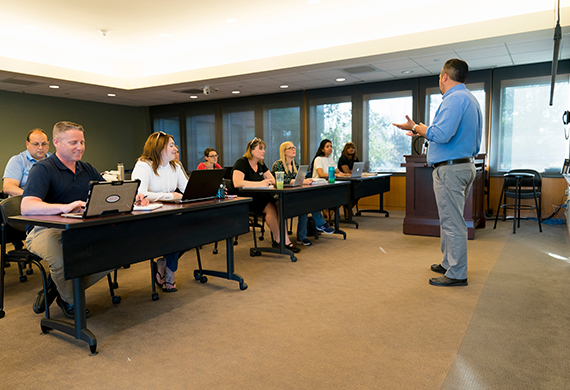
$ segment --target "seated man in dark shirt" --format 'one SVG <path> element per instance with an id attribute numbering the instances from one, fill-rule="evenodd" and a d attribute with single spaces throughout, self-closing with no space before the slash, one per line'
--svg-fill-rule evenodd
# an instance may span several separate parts
<path id="1" fill-rule="evenodd" d="M 30 171 L 27 185 L 24 191 L 21 206 L 22 215 L 52 215 L 73 212 L 78 212 L 85 207 L 88 194 L 89 181 L 105 181 L 99 172 L 91 165 L 80 160 L 85 150 L 85 143 L 83 129 L 81 125 L 71 122 L 57 122 L 53 130 L 53 142 L 56 150 L 55 154 L 35 164 Z M 74 314 L 74 301 L 72 281 L 64 278 L 61 236 L 62 231 L 59 229 L 36 226 L 27 233 L 26 246 L 33 253 L 43 258 L 49 265 L 51 273 L 48 282 L 48 305 L 56 300 L 66 317 L 73 318 Z M 38 294 L 33 308 L 36 313 L 45 312 L 45 307 L 42 290 Z M 85 286 L 88 287 L 106 275 L 108 271 L 85 277 Z"/>

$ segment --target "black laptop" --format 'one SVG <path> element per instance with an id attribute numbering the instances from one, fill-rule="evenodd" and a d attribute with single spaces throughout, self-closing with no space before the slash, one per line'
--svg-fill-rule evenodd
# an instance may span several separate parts
<path id="1" fill-rule="evenodd" d="M 160 200 L 161 203 L 185 203 L 206 200 L 215 198 L 218 190 L 226 173 L 226 169 L 212 169 L 210 170 L 195 170 L 191 172 L 186 188 L 181 199 Z"/>

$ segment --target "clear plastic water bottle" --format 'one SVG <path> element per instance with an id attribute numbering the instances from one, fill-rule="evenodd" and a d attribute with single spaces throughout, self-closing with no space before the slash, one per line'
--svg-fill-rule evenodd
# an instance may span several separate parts
<path id="1" fill-rule="evenodd" d="M 328 182 L 332 184 L 333 183 L 335 183 L 335 170 L 334 166 L 330 166 L 329 168 L 328 177 Z"/>

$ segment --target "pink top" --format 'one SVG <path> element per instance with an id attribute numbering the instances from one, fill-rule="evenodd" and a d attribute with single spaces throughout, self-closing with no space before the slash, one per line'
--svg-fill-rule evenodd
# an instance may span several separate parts
<path id="1" fill-rule="evenodd" d="M 198 165 L 197 169 L 200 170 L 204 170 L 208 169 L 205 164 L 206 163 L 202 162 Z M 217 163 L 215 163 L 215 169 L 222 169 L 222 167 Z"/>

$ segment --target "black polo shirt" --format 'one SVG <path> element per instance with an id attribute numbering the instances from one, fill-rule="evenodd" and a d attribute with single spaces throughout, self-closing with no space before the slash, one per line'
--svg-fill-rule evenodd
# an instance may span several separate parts
<path id="1" fill-rule="evenodd" d="M 22 197 L 31 196 L 37 197 L 48 203 L 56 203 L 67 204 L 79 200 L 86 201 L 87 199 L 90 181 L 105 181 L 100 173 L 90 164 L 80 161 L 76 162 L 76 172 L 74 173 L 68 168 L 57 158 L 56 153 L 35 164 L 30 171 L 27 184 Z"/>

